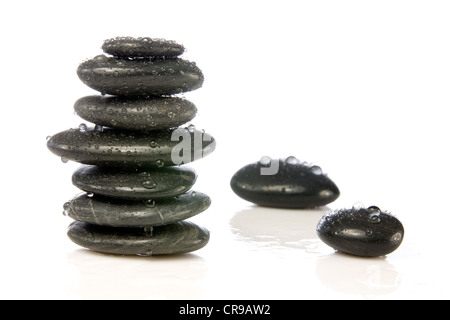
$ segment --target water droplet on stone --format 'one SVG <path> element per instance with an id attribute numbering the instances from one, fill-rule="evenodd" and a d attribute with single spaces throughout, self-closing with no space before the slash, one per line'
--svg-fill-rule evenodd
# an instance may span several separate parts
<path id="1" fill-rule="evenodd" d="M 192 124 L 187 127 L 187 128 L 190 133 L 194 133 L 196 129 L 196 127 Z"/>
<path id="2" fill-rule="evenodd" d="M 374 213 L 379 214 L 381 213 L 381 209 L 375 206 L 371 206 L 367 208 L 367 211 L 372 214 Z"/>
<path id="3" fill-rule="evenodd" d="M 361 209 L 365 207 L 363 203 L 358 201 L 357 203 L 356 201 L 353 205 L 353 209 L 357 210 Z"/>
<path id="4" fill-rule="evenodd" d="M 155 141 L 151 141 L 150 143 L 150 147 L 155 148 L 158 146 L 157 142 Z"/>
<path id="5" fill-rule="evenodd" d="M 155 162 L 157 167 L 161 167 L 160 168 L 164 166 L 164 162 L 161 160 L 156 160 L 156 162 Z"/>
<path id="6" fill-rule="evenodd" d="M 371 235 L 372 237 L 373 233 L 372 229 L 367 229 L 366 234 L 369 238 Z"/>
<path id="7" fill-rule="evenodd" d="M 87 192 L 87 197 L 92 198 L 94 195 L 94 193 L 90 192 L 88 194 Z"/>
<path id="8" fill-rule="evenodd" d="M 148 257 L 152 256 L 152 251 L 151 250 L 138 254 L 137 255 L 137 256 L 144 257 Z"/>
<path id="9" fill-rule="evenodd" d="M 379 214 L 380 213 L 374 213 L 369 216 L 369 221 L 374 224 L 377 224 L 381 222 L 381 218 Z"/>
<path id="10" fill-rule="evenodd" d="M 69 160 L 67 157 L 63 156 L 61 156 L 61 160 L 63 163 L 67 163 Z"/>
<path id="11" fill-rule="evenodd" d="M 149 180 L 145 180 L 147 181 L 142 182 L 142 186 L 147 189 L 153 189 L 157 186 L 156 185 L 153 181 Z"/>
<path id="12" fill-rule="evenodd" d="M 64 202 L 63 209 L 63 214 L 64 216 L 68 216 L 71 204 L 69 203 L 71 202 L 66 202 L 65 204 Z"/>
<path id="13" fill-rule="evenodd" d="M 51 136 L 47 136 L 46 138 L 46 142 L 47 142 L 53 137 Z"/>
<path id="14" fill-rule="evenodd" d="M 79 131 L 82 133 L 86 133 L 87 131 L 87 125 L 85 123 L 81 123 L 79 126 Z"/>
<path id="15" fill-rule="evenodd" d="M 259 163 L 262 165 L 266 166 L 270 165 L 272 160 L 271 159 L 271 158 L 267 156 L 263 156 L 260 160 Z"/>
<path id="16" fill-rule="evenodd" d="M 156 205 L 155 201 L 151 199 L 150 199 L 148 200 L 147 200 L 144 202 L 146 206 L 150 208 L 154 208 Z"/>
<path id="17" fill-rule="evenodd" d="M 286 160 L 286 163 L 293 165 L 293 164 L 297 164 L 299 162 L 297 158 L 293 156 L 289 156 Z"/>
<path id="18" fill-rule="evenodd" d="M 315 166 L 312 166 L 310 170 L 311 170 L 312 173 L 316 175 L 320 175 L 324 173 L 323 172 L 322 170 L 319 166 L 313 165 Z"/>

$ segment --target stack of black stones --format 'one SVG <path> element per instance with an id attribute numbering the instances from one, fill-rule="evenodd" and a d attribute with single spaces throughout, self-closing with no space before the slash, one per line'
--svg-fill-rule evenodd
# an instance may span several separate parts
<path id="1" fill-rule="evenodd" d="M 180 165 L 200 159 L 213 151 L 215 147 L 215 140 L 203 131 L 198 130 L 192 125 L 182 127 L 196 116 L 197 110 L 194 104 L 182 97 L 176 95 L 200 88 L 205 77 L 195 63 L 179 58 L 185 47 L 172 41 L 161 39 L 120 37 L 105 41 L 102 48 L 105 53 L 112 56 L 100 55 L 81 64 L 76 72 L 83 83 L 102 94 L 80 98 L 74 105 L 76 114 L 93 125 L 82 124 L 77 128 L 61 132 L 49 138 L 46 146 L 64 162 L 75 161 L 83 164 L 72 176 L 73 184 L 85 192 L 64 204 L 64 213 L 75 220 L 69 227 L 68 237 L 78 245 L 100 252 L 124 255 L 149 255 L 187 253 L 204 247 L 209 242 L 209 231 L 185 220 L 206 210 L 210 205 L 210 199 L 206 194 L 191 190 L 198 176 L 192 168 Z"/>

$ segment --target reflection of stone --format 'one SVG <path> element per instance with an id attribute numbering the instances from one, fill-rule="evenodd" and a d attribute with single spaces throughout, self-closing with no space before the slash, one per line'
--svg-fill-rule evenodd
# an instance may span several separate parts
<path id="1" fill-rule="evenodd" d="M 316 266 L 316 275 L 325 286 L 337 292 L 356 295 L 366 298 L 392 293 L 400 286 L 400 276 L 393 266 L 384 258 L 361 258 L 340 253 L 335 253 L 318 258 Z"/>
<path id="2" fill-rule="evenodd" d="M 205 299 L 203 284 L 203 278 L 207 275 L 208 267 L 204 259 L 194 254 L 162 256 L 153 256 L 145 259 L 135 256 L 124 256 L 119 259 L 116 255 L 103 254 L 81 249 L 70 252 L 67 257 L 69 263 L 74 269 L 79 278 L 71 287 L 70 296 L 83 299 Z"/>
<path id="3" fill-rule="evenodd" d="M 314 249 L 320 241 L 316 233 L 316 225 L 323 215 L 331 211 L 328 207 L 323 207 L 315 209 L 303 210 L 279 209 L 253 206 L 245 209 L 239 212 L 230 220 L 230 224 L 234 233 L 242 240 L 246 241 L 258 246 L 269 246 L 291 248 L 301 248 L 308 251 Z"/>

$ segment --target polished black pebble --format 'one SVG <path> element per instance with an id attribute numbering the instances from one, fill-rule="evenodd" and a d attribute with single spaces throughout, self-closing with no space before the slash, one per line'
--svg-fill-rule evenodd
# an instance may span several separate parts
<path id="1" fill-rule="evenodd" d="M 339 189 L 329 177 L 323 173 L 320 167 L 307 164 L 300 161 L 293 157 L 289 157 L 286 159 L 271 159 L 268 157 L 263 157 L 259 162 L 247 165 L 234 174 L 230 182 L 232 190 L 240 197 L 246 200 L 262 206 L 286 208 L 308 208 L 322 206 L 332 202 L 338 198 L 340 194 Z"/>
<path id="2" fill-rule="evenodd" d="M 208 243 L 209 239 L 209 231 L 196 225 L 192 222 L 184 221 L 164 226 L 147 228 L 122 228 L 101 226 L 77 221 L 71 223 L 68 229 L 68 237 L 75 243 L 81 246 L 98 252 L 125 255 L 137 255 L 144 256 L 188 253 L 200 249 Z"/>
<path id="3" fill-rule="evenodd" d="M 61 158 L 62 162 L 73 161 L 86 164 L 115 167 L 127 167 L 131 168 L 150 167 L 154 168 L 184 164 L 201 159 L 214 151 L 216 143 L 213 137 L 190 126 L 186 128 L 181 128 L 149 132 L 124 130 L 105 128 L 89 128 L 82 124 L 78 129 L 72 129 L 55 134 L 47 142 L 47 146 L 50 151 Z"/>
<path id="4" fill-rule="evenodd" d="M 174 41 L 162 39 L 145 37 L 141 38 L 127 37 L 117 37 L 111 39 L 105 40 L 102 48 L 104 52 L 119 57 L 147 58 L 156 57 L 176 57 L 182 54 L 185 49 L 183 45 L 179 44 Z"/>
<path id="5" fill-rule="evenodd" d="M 88 96 L 80 99 L 74 104 L 75 113 L 83 119 L 95 124 L 113 128 L 133 130 L 158 130 L 177 127 L 190 121 L 196 116 L 197 110 L 196 106 L 191 102 L 185 99 L 177 97 L 149 97 L 145 98 L 141 97 L 132 98 L 112 96 Z"/>
<path id="6" fill-rule="evenodd" d="M 194 90 L 199 88 L 203 85 L 204 78 L 203 74 L 196 64 L 179 58 L 171 59 L 149 60 L 134 60 L 118 59 L 102 55 L 81 63 L 78 68 L 77 73 L 81 81 L 91 88 L 105 94 L 125 96 L 146 95 L 168 95 L 181 93 Z"/>
<path id="7" fill-rule="evenodd" d="M 366 257 L 374 257 L 386 255 L 394 251 L 401 245 L 404 235 L 404 229 L 402 223 L 395 217 L 389 213 L 381 211 L 378 207 L 373 206 L 368 208 L 357 208 L 336 210 L 331 213 L 324 216 L 317 225 L 317 234 L 322 241 L 336 250 L 349 254 Z"/>
<path id="8" fill-rule="evenodd" d="M 95 224 L 114 227 L 136 227 L 157 226 L 170 224 L 190 218 L 208 209 L 211 203 L 210 199 L 206 194 L 195 191 L 190 191 L 179 196 L 161 199 L 148 199 L 144 201 L 134 201 L 117 199 L 109 197 L 105 197 L 84 193 L 64 204 L 64 213 L 75 220 Z"/>
<path id="9" fill-rule="evenodd" d="M 72 176 L 72 183 L 81 190 L 98 195 L 108 196 L 122 199 L 139 200 L 157 199 L 167 197 L 172 197 L 177 196 L 186 192 L 193 186 L 196 181 L 197 177 L 195 170 L 186 166 L 181 166 L 161 168 L 150 170 L 125 170 L 117 168 L 108 168 L 92 165 L 83 165 L 74 172 Z"/>

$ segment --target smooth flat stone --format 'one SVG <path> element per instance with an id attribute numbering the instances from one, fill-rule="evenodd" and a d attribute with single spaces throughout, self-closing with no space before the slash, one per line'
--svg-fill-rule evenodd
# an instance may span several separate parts
<path id="1" fill-rule="evenodd" d="M 194 169 L 185 166 L 161 168 L 150 170 L 125 170 L 109 168 L 91 165 L 85 165 L 77 169 L 72 176 L 72 183 L 81 190 L 98 195 L 108 196 L 116 198 L 136 200 L 140 200 L 157 199 L 167 197 L 174 197 L 189 191 L 196 181 L 197 175 Z"/>
<path id="2" fill-rule="evenodd" d="M 68 237 L 75 243 L 81 246 L 98 252 L 123 255 L 137 255 L 144 256 L 188 253 L 202 248 L 209 242 L 209 231 L 196 225 L 192 222 L 184 221 L 169 225 L 144 229 L 145 228 L 121 228 L 101 226 L 77 221 L 71 223 L 68 229 Z"/>
<path id="3" fill-rule="evenodd" d="M 75 113 L 83 119 L 95 124 L 113 128 L 132 130 L 158 130 L 177 127 L 190 121 L 196 116 L 197 110 L 196 106 L 191 102 L 185 99 L 176 97 L 154 97 L 142 98 L 140 97 L 132 98 L 112 96 L 88 96 L 80 99 L 74 104 Z"/>
<path id="4" fill-rule="evenodd" d="M 381 211 L 378 207 L 373 206 L 368 208 L 357 208 L 336 210 L 329 214 L 324 216 L 317 225 L 317 234 L 322 241 L 336 250 L 349 254 L 366 257 L 376 257 L 386 255 L 394 251 L 401 245 L 404 235 L 404 228 L 400 221 L 395 217 L 389 213 Z"/>
<path id="5" fill-rule="evenodd" d="M 53 135 L 47 142 L 47 146 L 50 151 L 61 158 L 62 162 L 73 161 L 85 164 L 116 167 L 140 168 L 138 167 L 155 168 L 185 164 L 205 157 L 214 151 L 216 143 L 213 137 L 191 127 L 148 132 L 123 130 L 105 128 L 99 131 L 81 125 L 79 129 L 72 129 Z M 177 133 L 185 135 L 179 139 Z M 178 155 L 183 154 L 182 160 Z"/>
<path id="6" fill-rule="evenodd" d="M 289 157 L 286 159 L 271 159 L 268 157 L 263 157 L 259 162 L 247 165 L 235 173 L 231 180 L 230 184 L 233 191 L 240 197 L 246 200 L 262 206 L 286 208 L 309 208 L 323 206 L 336 200 L 340 194 L 339 190 L 335 184 L 328 176 L 323 173 L 320 167 L 307 164 L 301 162 L 294 157 Z"/>
<path id="7" fill-rule="evenodd" d="M 179 58 L 172 59 L 150 60 L 132 60 L 118 59 L 101 55 L 81 63 L 78 68 L 77 73 L 81 81 L 89 87 L 102 93 L 107 94 L 123 96 L 170 95 L 191 91 L 199 88 L 203 85 L 204 78 L 203 74 L 196 64 Z"/>
<path id="8" fill-rule="evenodd" d="M 176 57 L 182 54 L 185 49 L 183 45 L 179 44 L 174 41 L 162 39 L 143 37 L 145 38 L 123 37 L 117 37 L 111 39 L 105 40 L 102 48 L 105 53 L 110 54 L 114 56 L 121 57 L 148 58 L 155 57 Z"/>
<path id="9" fill-rule="evenodd" d="M 170 224 L 184 220 L 194 216 L 208 209 L 211 203 L 210 199 L 206 194 L 195 191 L 190 191 L 186 193 L 176 197 L 152 200 L 154 199 L 149 199 L 145 201 L 131 201 L 99 196 L 95 195 L 91 197 L 87 194 L 82 194 L 76 197 L 64 205 L 65 214 L 75 220 L 95 224 L 114 227 L 137 227 L 158 226 Z"/>

